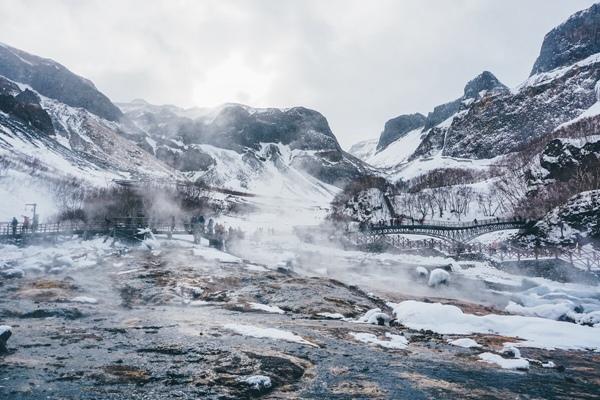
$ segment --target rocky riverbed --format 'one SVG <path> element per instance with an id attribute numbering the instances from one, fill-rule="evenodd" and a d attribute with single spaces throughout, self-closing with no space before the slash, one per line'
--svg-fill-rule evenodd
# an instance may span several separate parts
<path id="1" fill-rule="evenodd" d="M 5 269 L 23 267 L 26 273 L 0 280 L 0 325 L 10 326 L 12 334 L 0 359 L 0 399 L 138 399 L 192 398 L 225 399 L 252 398 L 321 398 L 344 399 L 367 398 L 453 399 L 460 398 L 533 398 L 592 399 L 600 393 L 600 352 L 519 347 L 519 355 L 508 352 L 504 343 L 520 341 L 516 338 L 484 333 L 468 335 L 479 347 L 465 347 L 464 336 L 412 329 L 394 319 L 392 305 L 409 298 L 401 292 L 369 290 L 323 276 L 308 276 L 281 265 L 259 264 L 183 240 L 130 246 L 110 246 L 97 238 L 86 245 L 58 244 L 64 250 L 32 249 L 40 254 L 16 257 L 20 249 L 2 248 Z M 504 312 L 476 303 L 428 297 L 417 299 L 453 304 L 474 315 Z M 484 352 L 508 361 L 526 360 L 527 368 L 505 368 L 482 359 Z"/>

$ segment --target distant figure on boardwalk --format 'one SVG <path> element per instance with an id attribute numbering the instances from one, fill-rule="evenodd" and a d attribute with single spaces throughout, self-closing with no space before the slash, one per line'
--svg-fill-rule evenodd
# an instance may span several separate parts
<path id="1" fill-rule="evenodd" d="M 211 236 L 214 235 L 214 222 L 212 218 L 210 218 L 208 223 L 207 230 L 207 234 Z"/>
<path id="2" fill-rule="evenodd" d="M 34 214 L 32 224 L 32 232 L 36 232 L 38 228 L 39 224 L 39 216 L 38 214 Z"/>
<path id="3" fill-rule="evenodd" d="M 204 226 L 205 220 L 204 216 L 200 215 L 196 216 L 191 217 L 192 228 L 192 232 L 194 237 L 194 242 L 195 244 L 199 244 L 201 240 L 201 238 L 204 233 Z"/>
<path id="4" fill-rule="evenodd" d="M 26 232 L 29 229 L 30 221 L 28 216 L 23 216 L 22 233 Z"/>
<path id="5" fill-rule="evenodd" d="M 11 220 L 12 231 L 12 235 L 15 236 L 16 236 L 18 221 L 16 217 L 13 217 L 12 222 Z"/>

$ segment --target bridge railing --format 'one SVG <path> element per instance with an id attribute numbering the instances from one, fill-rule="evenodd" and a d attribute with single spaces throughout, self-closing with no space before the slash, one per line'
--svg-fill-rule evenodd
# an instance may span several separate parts
<path id="1" fill-rule="evenodd" d="M 459 222 L 432 220 L 423 220 L 423 221 L 407 218 L 392 218 L 392 219 L 370 224 L 362 227 L 368 230 L 379 230 L 389 228 L 411 227 L 428 228 L 462 229 L 499 225 L 508 225 L 523 226 L 530 222 L 529 220 L 514 218 L 496 218 Z"/>
<path id="2" fill-rule="evenodd" d="M 559 259 L 580 269 L 600 271 L 600 251 L 578 248 L 572 248 L 560 246 L 544 246 L 522 247 L 507 243 L 492 244 L 474 243 L 455 243 L 433 239 L 414 240 L 396 235 L 389 235 L 377 238 L 358 234 L 356 238 L 356 244 L 367 245 L 383 238 L 385 242 L 397 248 L 410 250 L 427 249 L 434 249 L 450 255 L 481 254 L 500 261 L 513 261 L 548 259 Z"/>

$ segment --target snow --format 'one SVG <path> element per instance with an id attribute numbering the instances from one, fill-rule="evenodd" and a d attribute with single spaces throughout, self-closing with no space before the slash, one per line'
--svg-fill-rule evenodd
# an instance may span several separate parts
<path id="1" fill-rule="evenodd" d="M 375 324 L 379 324 L 379 321 L 383 321 L 387 325 L 391 319 L 389 315 L 385 313 L 379 308 L 375 308 L 366 312 L 363 316 L 359 318 L 356 322 L 360 323 Z"/>
<path id="2" fill-rule="evenodd" d="M 408 344 L 408 340 L 404 336 L 392 334 L 388 332 L 385 333 L 385 337 L 390 340 L 383 340 L 379 339 L 376 335 L 368 333 L 360 332 L 350 332 L 350 335 L 356 340 L 365 343 L 382 347 L 389 349 L 405 349 Z"/>
<path id="3" fill-rule="evenodd" d="M 366 160 L 370 164 L 379 168 L 388 168 L 393 167 L 407 160 L 411 156 L 421 143 L 421 136 L 423 135 L 422 128 L 418 128 L 407 133 L 403 136 L 392 143 L 382 150 Z"/>
<path id="4" fill-rule="evenodd" d="M 94 298 L 90 297 L 82 296 L 78 296 L 73 298 L 69 301 L 78 303 L 97 304 L 98 302 L 98 300 Z"/>
<path id="5" fill-rule="evenodd" d="M 235 332 L 241 335 L 259 338 L 265 338 L 298 343 L 314 347 L 319 347 L 319 346 L 291 332 L 274 328 L 265 328 L 248 325 L 234 324 L 226 324 L 224 328 Z"/>
<path id="6" fill-rule="evenodd" d="M 7 332 L 12 332 L 12 327 L 7 325 L 0 325 L 0 336 L 1 336 Z"/>
<path id="7" fill-rule="evenodd" d="M 449 344 L 456 346 L 464 348 L 475 348 L 482 347 L 476 341 L 470 338 L 459 338 L 461 339 L 449 340 Z"/>
<path id="8" fill-rule="evenodd" d="M 348 149 L 348 153 L 364 161 L 366 161 L 374 155 L 376 150 L 377 145 L 379 141 L 378 137 L 373 139 L 370 139 L 359 142 L 353 145 Z"/>
<path id="9" fill-rule="evenodd" d="M 450 279 L 450 274 L 446 271 L 442 269 L 438 268 L 437 268 L 432 271 L 431 272 L 429 276 L 428 285 L 432 287 L 438 286 L 442 284 L 448 283 Z"/>
<path id="10" fill-rule="evenodd" d="M 553 80 L 561 78 L 571 70 L 577 68 L 579 68 L 595 64 L 600 62 L 600 53 L 596 53 L 586 58 L 571 65 L 559 67 L 550 71 L 537 74 L 530 76 L 525 82 L 513 89 L 513 93 L 518 93 L 519 91 L 526 90 L 530 87 L 540 86 L 548 83 Z"/>
<path id="11" fill-rule="evenodd" d="M 254 375 L 246 377 L 239 378 L 241 382 L 243 382 L 249 385 L 255 390 L 261 390 L 267 388 L 271 388 L 272 384 L 270 377 L 263 375 Z"/>
<path id="12" fill-rule="evenodd" d="M 504 369 L 519 370 L 525 370 L 529 369 L 529 362 L 525 359 L 519 358 L 511 359 L 507 359 L 500 356 L 496 354 L 486 352 L 479 355 L 479 358 L 484 362 L 495 364 L 499 366 Z"/>
<path id="13" fill-rule="evenodd" d="M 505 156 L 500 156 L 490 159 L 469 159 L 454 157 L 442 156 L 441 153 L 430 157 L 420 158 L 399 166 L 395 171 L 388 176 L 391 180 L 396 181 L 400 179 L 409 180 L 429 172 L 435 169 L 444 168 L 454 168 L 471 169 L 477 171 L 485 171 L 502 160 Z"/>
<path id="14" fill-rule="evenodd" d="M 284 314 L 286 312 L 280 308 L 276 306 L 270 306 L 265 304 L 255 303 L 251 303 L 253 302 L 249 303 L 248 303 L 251 309 L 253 309 L 267 312 L 268 313 Z"/>
<path id="15" fill-rule="evenodd" d="M 596 328 L 540 318 L 510 315 L 500 315 L 492 314 L 481 316 L 466 314 L 458 307 L 439 303 L 427 303 L 411 300 L 395 304 L 393 303 L 387 304 L 394 310 L 394 314 L 400 323 L 412 329 L 423 330 L 430 330 L 442 334 L 459 334 L 466 335 L 476 333 L 494 334 L 519 338 L 522 342 L 514 343 L 515 346 L 551 349 L 593 349 L 600 352 L 600 328 Z"/>
<path id="16" fill-rule="evenodd" d="M 287 145 L 271 143 L 261 143 L 262 148 L 259 153 L 265 153 L 268 148 L 276 148 L 280 155 L 275 159 L 268 159 L 260 164 L 260 168 L 256 167 L 254 162 L 249 161 L 244 155 L 232 150 L 224 149 L 209 145 L 192 145 L 210 155 L 217 163 L 207 171 L 194 174 L 193 179 L 201 178 L 209 182 L 219 182 L 219 186 L 234 190 L 256 194 L 277 200 L 288 200 L 303 201 L 305 205 L 327 205 L 341 189 L 323 182 L 295 167 L 293 163 L 294 159 L 305 156 L 312 156 L 315 151 L 293 150 Z"/>
<path id="17" fill-rule="evenodd" d="M 320 312 L 322 313 L 317 313 L 317 316 L 319 316 L 330 319 L 336 319 L 341 320 L 345 319 L 345 316 L 342 314 L 338 313 Z"/>

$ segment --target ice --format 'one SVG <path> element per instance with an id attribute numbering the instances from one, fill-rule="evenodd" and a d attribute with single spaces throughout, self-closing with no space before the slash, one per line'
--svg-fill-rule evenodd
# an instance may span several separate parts
<path id="1" fill-rule="evenodd" d="M 314 347 L 319 347 L 319 346 L 291 332 L 274 328 L 265 328 L 248 325 L 236 324 L 226 324 L 224 328 L 235 332 L 241 335 L 259 338 L 266 338 L 291 342 L 307 345 Z"/>
<path id="2" fill-rule="evenodd" d="M 384 336 L 390 340 L 383 340 L 379 339 L 376 335 L 368 333 L 360 332 L 350 332 L 350 335 L 356 340 L 361 342 L 379 346 L 390 349 L 405 349 L 408 344 L 408 340 L 404 336 L 392 334 L 387 331 Z"/>

